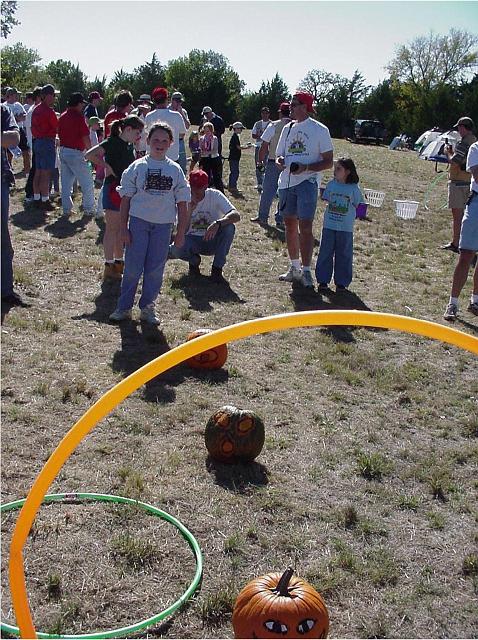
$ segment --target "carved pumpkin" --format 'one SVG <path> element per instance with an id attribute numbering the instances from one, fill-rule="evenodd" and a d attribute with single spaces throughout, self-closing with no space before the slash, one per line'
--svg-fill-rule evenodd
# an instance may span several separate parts
<path id="1" fill-rule="evenodd" d="M 327 609 L 320 595 L 309 583 L 293 575 L 293 569 L 289 569 L 282 574 L 272 573 L 256 578 L 246 585 L 237 598 L 233 611 L 232 622 L 236 638 L 327 638 L 329 626 L 329 618 Z"/>
<path id="2" fill-rule="evenodd" d="M 209 349 L 185 361 L 190 367 L 198 369 L 218 369 L 222 367 L 226 361 L 228 352 L 226 343 L 225 344 L 212 348 L 214 349 Z M 206 329 L 198 329 L 187 336 L 188 341 L 211 332 L 207 329 Z"/>
<path id="3" fill-rule="evenodd" d="M 241 410 L 233 406 L 223 406 L 210 417 L 206 426 L 205 435 L 206 448 L 212 457 L 220 462 L 233 463 L 240 461 L 250 461 L 256 458 L 262 450 L 265 438 L 264 423 L 258 415 L 251 411 Z"/>

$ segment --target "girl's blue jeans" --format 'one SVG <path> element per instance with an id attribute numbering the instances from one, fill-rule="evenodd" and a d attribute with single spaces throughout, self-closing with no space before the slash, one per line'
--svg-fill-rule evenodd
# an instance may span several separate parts
<path id="1" fill-rule="evenodd" d="M 230 172 L 229 176 L 228 185 L 229 189 L 237 189 L 237 185 L 239 176 L 239 170 L 240 160 L 236 159 L 229 159 Z"/>
<path id="2" fill-rule="evenodd" d="M 316 276 L 318 283 L 329 283 L 334 275 L 334 281 L 336 285 L 348 287 L 352 281 L 353 261 L 353 232 L 337 231 L 323 228 L 319 252 L 316 265 Z"/>
<path id="3" fill-rule="evenodd" d="M 165 264 L 168 256 L 168 251 L 171 238 L 172 223 L 163 224 L 151 223 L 132 215 L 129 220 L 129 230 L 131 234 L 131 244 L 126 247 L 124 271 L 121 286 L 121 292 L 117 308 L 122 311 L 127 310 L 133 307 L 136 290 L 141 276 L 143 275 L 142 291 L 139 303 L 140 310 L 154 303 L 161 289 Z"/>

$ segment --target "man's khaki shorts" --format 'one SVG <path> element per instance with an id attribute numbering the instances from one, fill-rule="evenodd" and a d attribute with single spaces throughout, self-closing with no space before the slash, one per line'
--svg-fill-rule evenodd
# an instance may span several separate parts
<path id="1" fill-rule="evenodd" d="M 464 210 L 466 205 L 467 200 L 470 194 L 470 185 L 457 185 L 452 182 L 448 182 L 448 203 L 447 205 L 449 209 L 460 209 Z"/>

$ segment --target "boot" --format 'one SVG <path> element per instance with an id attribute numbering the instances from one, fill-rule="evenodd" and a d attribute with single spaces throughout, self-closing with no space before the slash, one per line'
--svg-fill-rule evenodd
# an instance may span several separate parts
<path id="1" fill-rule="evenodd" d="M 104 270 L 103 280 L 115 280 L 119 278 L 117 277 L 121 278 L 121 274 L 118 274 L 116 269 L 116 265 L 113 263 L 105 263 Z"/>
<path id="2" fill-rule="evenodd" d="M 120 260 L 115 260 L 114 267 L 117 278 L 121 279 L 124 271 L 124 261 Z"/>

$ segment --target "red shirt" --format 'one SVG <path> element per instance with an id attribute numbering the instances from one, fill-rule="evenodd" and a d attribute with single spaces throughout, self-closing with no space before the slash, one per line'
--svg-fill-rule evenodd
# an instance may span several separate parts
<path id="1" fill-rule="evenodd" d="M 125 118 L 126 114 L 116 110 L 113 110 L 106 114 L 104 121 L 104 136 L 105 138 L 109 137 L 110 133 L 110 129 L 112 122 Z"/>
<path id="2" fill-rule="evenodd" d="M 89 129 L 86 123 L 83 113 L 78 112 L 75 108 L 69 108 L 62 113 L 58 121 L 58 134 L 60 142 L 60 146 L 76 149 L 80 151 L 84 151 L 86 147 L 83 137 L 89 137 Z"/>
<path id="3" fill-rule="evenodd" d="M 49 138 L 55 138 L 57 133 L 58 123 L 58 119 L 53 108 L 48 107 L 43 101 L 33 109 L 32 113 L 31 124 L 32 136 L 34 139 Z"/>

